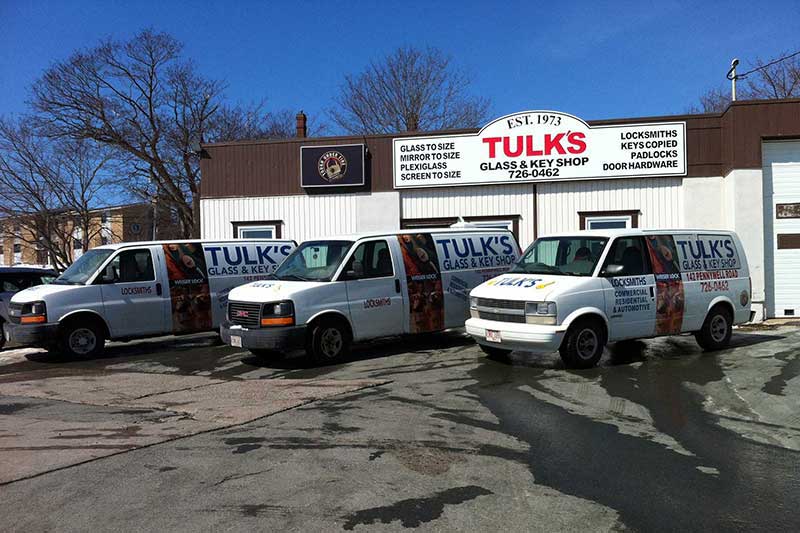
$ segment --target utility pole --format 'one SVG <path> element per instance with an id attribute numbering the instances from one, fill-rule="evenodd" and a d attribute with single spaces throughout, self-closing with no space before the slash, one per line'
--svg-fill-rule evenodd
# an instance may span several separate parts
<path id="1" fill-rule="evenodd" d="M 740 61 L 736 58 L 734 58 L 731 63 L 731 67 L 726 76 L 732 82 L 731 91 L 731 101 L 736 101 L 736 80 L 737 82 L 736 68 Z"/>

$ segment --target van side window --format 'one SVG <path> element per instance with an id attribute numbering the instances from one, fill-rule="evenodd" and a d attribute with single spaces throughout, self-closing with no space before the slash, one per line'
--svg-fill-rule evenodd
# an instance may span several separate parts
<path id="1" fill-rule="evenodd" d="M 120 253 L 115 257 L 109 265 L 113 273 L 113 283 L 125 283 L 154 281 L 155 277 L 152 256 L 150 251 L 146 249 L 139 249 L 135 250 L 127 250 Z"/>
<path id="2" fill-rule="evenodd" d="M 645 275 L 651 273 L 651 268 L 645 241 L 643 237 L 620 237 L 614 241 L 603 266 L 602 272 L 610 265 L 623 265 L 623 271 L 614 276 L 626 276 Z"/>
<path id="3" fill-rule="evenodd" d="M 357 247 L 350 259 L 344 271 L 345 273 L 353 271 L 353 264 L 357 261 L 361 263 L 363 267 L 363 275 L 354 277 L 350 276 L 346 279 L 365 279 L 386 277 L 390 277 L 394 275 L 393 267 L 390 250 L 386 241 L 382 240 L 363 243 Z"/>

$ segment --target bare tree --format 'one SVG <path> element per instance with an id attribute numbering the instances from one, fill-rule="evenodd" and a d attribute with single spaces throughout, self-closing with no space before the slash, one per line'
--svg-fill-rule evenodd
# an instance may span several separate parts
<path id="1" fill-rule="evenodd" d="M 330 118 L 337 126 L 348 133 L 357 135 L 415 130 L 427 131 L 444 129 L 477 127 L 486 121 L 490 101 L 484 98 L 469 95 L 467 91 L 471 82 L 467 75 L 453 66 L 452 59 L 433 47 L 422 50 L 412 47 L 402 47 L 378 62 L 372 62 L 360 75 L 346 75 L 340 94 L 335 98 L 337 107 L 329 111 Z"/>
<path id="2" fill-rule="evenodd" d="M 259 108 L 225 107 L 223 100 L 223 83 L 200 76 L 192 62 L 181 58 L 182 45 L 170 35 L 145 29 L 128 41 L 122 42 L 109 39 L 91 49 L 74 53 L 70 58 L 49 68 L 33 87 L 32 104 L 37 113 L 39 130 L 54 138 L 88 139 L 115 149 L 117 164 L 134 192 L 163 199 L 177 215 L 184 237 L 197 236 L 199 232 L 199 200 L 200 174 L 196 148 L 199 143 L 259 134 L 270 115 L 250 112 Z"/>
<path id="3" fill-rule="evenodd" d="M 794 54 L 785 54 L 778 58 L 766 61 L 757 58 L 750 69 L 738 75 L 737 97 L 741 100 L 761 100 L 800 97 L 800 53 Z M 717 88 L 712 88 L 699 97 L 699 103 L 688 108 L 687 113 L 721 113 L 727 108 L 731 101 L 729 90 Z"/>
<path id="4" fill-rule="evenodd" d="M 90 243 L 103 229 L 94 210 L 104 191 L 104 168 L 109 159 L 108 153 L 88 142 L 65 139 L 54 142 L 37 135 L 24 118 L 18 121 L 0 120 L 0 215 L 2 219 L 2 238 L 12 239 L 15 244 L 26 244 L 28 248 L 43 252 L 56 268 L 62 269 L 71 263 L 75 236 L 79 235 L 83 249 L 87 249 Z"/>

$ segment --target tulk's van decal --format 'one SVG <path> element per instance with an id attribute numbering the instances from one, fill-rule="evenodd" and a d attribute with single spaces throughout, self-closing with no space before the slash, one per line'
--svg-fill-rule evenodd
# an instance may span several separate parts
<path id="1" fill-rule="evenodd" d="M 404 234 L 397 237 L 402 251 L 402 255 L 406 273 L 408 292 L 410 327 L 411 333 L 438 331 L 444 329 L 444 298 L 441 273 L 438 268 L 439 260 L 435 244 L 430 233 L 421 234 Z"/>
<path id="2" fill-rule="evenodd" d="M 678 235 L 675 239 L 680 270 L 685 271 L 736 269 L 742 268 L 736 247 L 732 237 L 728 235 L 708 235 L 688 236 Z"/>
<path id="3" fill-rule="evenodd" d="M 436 243 L 443 271 L 508 268 L 518 260 L 512 237 L 508 235 L 489 235 L 487 236 L 466 236 L 440 237 L 436 239 Z"/>
<path id="4" fill-rule="evenodd" d="M 522 288 L 529 288 L 534 287 L 544 280 L 537 278 L 513 277 L 503 277 L 499 277 L 491 280 L 486 284 L 493 286 L 514 286 Z"/>
<path id="5" fill-rule="evenodd" d="M 670 234 L 661 236 L 647 236 L 646 241 L 656 283 L 656 324 L 655 333 L 660 334 L 681 333 L 685 304 L 685 296 L 675 239 Z"/>
<path id="6" fill-rule="evenodd" d="M 262 245 L 206 246 L 205 251 L 209 262 L 208 273 L 209 277 L 224 276 L 241 276 L 245 275 L 264 276 L 274 273 L 278 266 L 289 254 L 293 248 L 290 244 L 282 244 L 278 245 Z"/>

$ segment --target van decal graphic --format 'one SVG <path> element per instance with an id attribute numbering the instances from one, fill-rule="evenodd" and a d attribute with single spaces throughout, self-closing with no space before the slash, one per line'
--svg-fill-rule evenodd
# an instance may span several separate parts
<path id="1" fill-rule="evenodd" d="M 646 236 L 647 246 L 656 282 L 656 321 L 655 334 L 662 334 L 680 333 L 682 326 L 685 304 L 684 286 L 681 277 L 680 261 L 675 240 L 672 235 Z"/>
<path id="2" fill-rule="evenodd" d="M 170 294 L 173 333 L 181 333 L 208 330 L 212 328 L 211 299 L 206 261 L 202 245 L 198 243 L 172 243 L 162 245 L 166 261 Z"/>
<path id="3" fill-rule="evenodd" d="M 543 283 L 536 285 L 535 284 L 535 289 L 543 289 L 556 283 L 555 281 L 551 281 L 549 282 Z"/>
<path id="4" fill-rule="evenodd" d="M 404 234 L 397 237 L 402 251 L 402 255 L 406 273 L 409 306 L 410 332 L 415 333 L 444 330 L 444 298 L 441 273 L 438 266 L 439 260 L 435 244 L 430 233 L 419 234 Z"/>

